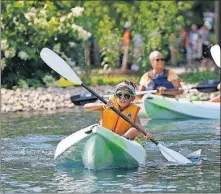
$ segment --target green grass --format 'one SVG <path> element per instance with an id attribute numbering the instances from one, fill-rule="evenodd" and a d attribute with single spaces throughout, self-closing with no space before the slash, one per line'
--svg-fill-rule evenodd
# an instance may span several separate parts
<path id="1" fill-rule="evenodd" d="M 189 83 L 199 83 L 200 81 L 213 80 L 220 80 L 220 74 L 218 71 L 217 74 L 215 74 L 211 72 L 207 71 L 203 71 L 203 72 L 190 73 L 186 73 L 182 75 L 180 75 L 180 78 L 182 82 Z"/>
<path id="2" fill-rule="evenodd" d="M 105 85 L 115 85 L 119 83 L 120 81 L 125 80 L 133 81 L 136 85 L 137 83 L 138 85 L 140 78 L 139 76 L 130 76 L 132 75 L 125 76 L 127 75 L 121 76 L 116 76 L 110 75 L 112 76 L 104 75 L 85 75 L 80 77 L 80 78 L 82 81 L 82 82 L 90 86 Z M 63 78 L 59 78 L 61 79 L 57 80 L 59 86 L 61 87 L 74 86 L 72 85 L 78 86 Z"/>
<path id="3" fill-rule="evenodd" d="M 133 81 L 137 86 L 139 82 L 141 77 L 142 76 L 133 76 L 129 75 L 119 76 L 110 75 L 112 76 L 104 75 L 100 75 L 96 76 L 95 75 L 91 76 L 85 76 L 81 77 L 81 80 L 88 85 L 94 86 L 99 85 L 115 85 L 119 83 L 120 81 L 124 80 L 128 80 Z M 220 80 L 220 73 L 218 72 L 215 74 L 211 72 L 205 71 L 201 72 L 191 73 L 186 73 L 180 76 L 181 81 L 187 83 L 198 83 L 202 81 L 211 80 Z"/>
<path id="4" fill-rule="evenodd" d="M 136 84 L 138 84 L 140 79 L 140 77 L 136 76 L 130 76 L 132 75 L 124 76 L 115 76 L 111 75 L 113 76 L 101 75 L 97 75 L 99 76 L 85 76 L 81 77 L 82 82 L 83 82 L 88 85 L 94 86 L 99 85 L 115 85 L 119 83 L 120 81 L 125 80 L 133 81 Z"/>
<path id="5" fill-rule="evenodd" d="M 117 76 L 113 75 L 83 75 L 85 76 L 81 76 L 81 78 L 82 82 L 90 86 L 96 86 L 107 85 L 112 86 L 118 84 L 120 81 L 125 80 L 133 81 L 137 86 L 139 82 L 141 77 L 142 76 L 120 75 Z M 203 72 L 190 73 L 186 73 L 181 75 L 180 76 L 181 81 L 187 83 L 198 83 L 202 81 L 211 80 L 220 80 L 220 75 L 219 73 L 215 74 L 207 71 L 203 71 Z"/>

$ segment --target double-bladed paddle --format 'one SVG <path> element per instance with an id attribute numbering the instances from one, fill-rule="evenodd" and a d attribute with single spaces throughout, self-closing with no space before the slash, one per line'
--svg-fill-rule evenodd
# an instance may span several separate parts
<path id="1" fill-rule="evenodd" d="M 165 91 L 179 91 L 190 90 L 195 89 L 199 91 L 199 92 L 208 93 L 214 92 L 218 91 L 217 87 L 220 82 L 220 81 L 213 80 L 210 80 L 206 81 L 202 81 L 196 86 L 195 86 L 188 88 L 187 88 L 169 89 Z M 76 105 L 83 105 L 87 103 L 92 103 L 98 100 L 98 98 L 94 95 L 74 95 L 70 97 L 71 101 Z M 143 95 L 147 94 L 154 93 L 158 92 L 158 90 L 148 90 L 150 91 L 146 91 L 136 92 L 136 95 Z M 102 97 L 108 97 L 108 95 L 106 95 Z"/>
<path id="2" fill-rule="evenodd" d="M 43 48 L 41 51 L 40 55 L 44 62 L 55 71 L 65 78 L 74 83 L 78 85 L 80 85 L 86 89 L 104 103 L 106 104 L 108 102 L 105 100 L 91 89 L 83 83 L 80 79 L 67 63 L 59 56 L 51 50 L 47 48 Z M 172 150 L 164 146 L 155 140 L 153 139 L 149 139 L 158 146 L 163 156 L 169 161 L 181 164 L 193 163 L 191 161 L 179 153 Z M 120 111 L 113 107 L 111 107 L 111 109 L 134 127 L 140 132 L 146 136 L 147 134 L 146 132 L 139 128 L 136 124 L 131 121 L 123 114 Z"/>

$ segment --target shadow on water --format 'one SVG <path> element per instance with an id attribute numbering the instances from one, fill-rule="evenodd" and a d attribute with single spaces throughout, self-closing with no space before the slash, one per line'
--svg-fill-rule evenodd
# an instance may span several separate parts
<path id="1" fill-rule="evenodd" d="M 93 170 L 85 169 L 82 162 L 78 161 L 65 160 L 62 162 L 57 163 L 55 167 L 56 171 L 55 177 L 57 184 L 57 191 L 68 192 L 80 192 L 78 191 L 85 192 L 119 192 L 119 188 L 123 185 L 127 186 L 126 185 L 124 179 L 139 171 L 139 168 L 127 169 L 121 168 L 113 169 Z"/>
<path id="2" fill-rule="evenodd" d="M 186 181 L 182 181 L 190 176 L 195 176 L 195 172 L 197 174 L 197 178 L 201 178 L 203 174 L 202 167 L 193 165 L 184 165 L 186 166 L 163 163 L 168 165 L 161 166 L 155 165 L 149 163 L 142 167 L 131 169 L 121 169 L 93 170 L 84 169 L 82 164 L 69 161 L 65 161 L 64 163 L 56 165 L 56 178 L 55 178 L 58 182 L 57 187 L 57 191 L 67 192 L 73 191 L 71 192 L 79 191 L 79 188 L 83 192 L 146 192 L 173 192 L 178 189 L 183 192 L 185 192 L 184 186 L 185 188 Z M 191 183 L 186 184 L 191 186 Z"/>

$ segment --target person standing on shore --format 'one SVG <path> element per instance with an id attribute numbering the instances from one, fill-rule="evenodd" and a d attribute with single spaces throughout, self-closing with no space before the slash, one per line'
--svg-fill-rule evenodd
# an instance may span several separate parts
<path id="1" fill-rule="evenodd" d="M 130 27 L 130 23 L 128 22 L 126 22 L 124 26 L 123 39 L 122 43 L 121 44 L 120 49 L 123 54 L 122 62 L 121 66 L 121 70 L 122 72 L 127 70 L 128 56 L 129 52 L 129 48 L 131 36 Z"/>
<path id="2" fill-rule="evenodd" d="M 198 28 L 196 24 L 192 24 L 191 26 L 191 30 L 188 34 L 188 38 L 187 53 L 187 62 L 186 71 L 188 72 L 189 68 L 192 71 L 194 71 L 194 69 L 197 71 L 199 71 L 199 63 L 202 57 L 202 45 L 199 34 L 198 33 Z"/>

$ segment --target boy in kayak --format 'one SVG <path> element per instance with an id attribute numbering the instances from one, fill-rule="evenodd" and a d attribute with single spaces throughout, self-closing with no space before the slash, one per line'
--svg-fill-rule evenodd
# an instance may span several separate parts
<path id="1" fill-rule="evenodd" d="M 128 139 L 132 140 L 138 135 L 138 131 L 137 129 L 133 127 L 126 121 L 118 115 L 112 110 L 111 111 L 110 107 L 114 107 L 119 110 L 125 115 L 133 122 L 141 128 L 141 129 L 145 131 L 145 130 L 141 125 L 139 119 L 137 115 L 140 109 L 141 108 L 132 103 L 135 98 L 135 86 L 133 82 L 123 81 L 116 86 L 116 90 L 114 96 L 111 96 L 107 104 L 105 105 L 102 103 L 89 103 L 85 105 L 84 104 L 84 109 L 87 110 L 98 111 L 102 111 L 102 114 L 100 119 L 99 124 L 108 129 Z M 152 138 L 152 134 L 148 133 L 147 132 L 147 136 L 142 136 L 146 139 L 150 139 Z"/>

